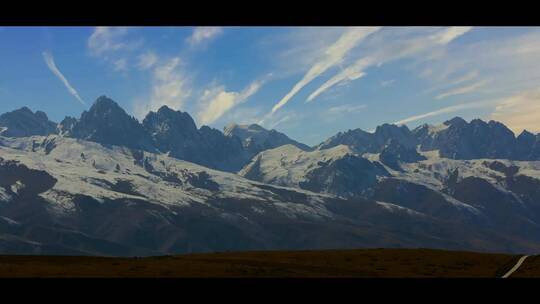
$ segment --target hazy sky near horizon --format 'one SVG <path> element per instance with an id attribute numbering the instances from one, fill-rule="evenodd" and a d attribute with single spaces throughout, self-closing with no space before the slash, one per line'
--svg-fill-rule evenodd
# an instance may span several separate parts
<path id="1" fill-rule="evenodd" d="M 383 123 L 407 124 L 411 128 L 423 123 L 437 124 L 453 117 L 492 119 L 502 121 L 518 134 L 524 129 L 540 133 L 540 28 L 512 27 L 507 28 L 495 27 L 0 27 L 0 112 L 7 112 L 24 106 L 46 112 L 52 120 L 59 122 L 66 116 L 78 117 L 101 95 L 106 95 L 119 103 L 126 111 L 140 120 L 150 111 L 165 105 L 175 109 L 189 112 L 199 126 L 204 124 L 221 129 L 229 123 L 255 123 L 284 132 L 295 139 L 310 144 L 315 144 L 340 131 L 357 128 L 371 130 Z"/>

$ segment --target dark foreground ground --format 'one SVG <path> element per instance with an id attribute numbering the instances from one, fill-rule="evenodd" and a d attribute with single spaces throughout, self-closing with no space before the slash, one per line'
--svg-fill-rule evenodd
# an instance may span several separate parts
<path id="1" fill-rule="evenodd" d="M 55 256 L 0 256 L 0 277 L 489 277 L 500 277 L 518 261 L 520 255 L 497 254 L 421 249 L 362 249 L 358 250 L 292 251 L 279 251 L 201 254 L 139 258 L 77 257 Z M 540 277 L 540 257 L 531 255 L 512 277 Z"/>

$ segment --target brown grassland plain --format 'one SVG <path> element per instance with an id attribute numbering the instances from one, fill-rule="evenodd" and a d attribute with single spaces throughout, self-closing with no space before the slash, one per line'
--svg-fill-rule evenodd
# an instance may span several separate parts
<path id="1" fill-rule="evenodd" d="M 210 277 L 214 278 L 229 277 L 259 278 L 264 277 L 364 277 L 368 278 L 387 277 L 403 278 L 416 277 L 438 277 L 443 278 L 460 277 L 464 278 L 473 277 L 489 278 L 503 276 L 517 261 L 520 255 L 499 254 L 423 249 L 360 249 L 354 250 L 286 251 L 267 251 L 212 253 L 133 258 L 77 256 L 0 256 L 0 277 L 114 277 L 118 278 L 131 277 L 145 278 L 156 277 Z M 540 258 L 531 255 L 512 277 L 540 277 Z"/>

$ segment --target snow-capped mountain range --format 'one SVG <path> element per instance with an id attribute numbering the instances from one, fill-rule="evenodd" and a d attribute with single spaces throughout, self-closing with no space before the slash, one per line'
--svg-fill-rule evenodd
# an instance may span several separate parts
<path id="1" fill-rule="evenodd" d="M 198 128 L 189 114 L 164 107 L 147 115 L 141 123 L 110 99 L 102 95 L 79 119 L 68 117 L 58 124 L 49 121 L 45 113 L 24 108 L 0 115 L 0 253 L 39 254 L 157 255 L 179 253 L 239 250 L 386 247 L 424 247 L 486 251 L 531 253 L 540 250 L 540 136 L 525 131 L 517 137 L 501 123 L 455 118 L 437 126 L 424 125 L 410 131 L 407 127 L 384 124 L 371 133 L 357 129 L 339 133 L 315 147 L 306 146 L 275 130 L 267 130 L 257 125 L 229 125 L 222 132 L 206 126 Z"/>

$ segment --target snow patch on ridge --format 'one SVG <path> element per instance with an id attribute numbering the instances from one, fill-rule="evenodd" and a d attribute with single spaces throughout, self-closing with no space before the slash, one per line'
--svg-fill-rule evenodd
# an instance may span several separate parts
<path id="1" fill-rule="evenodd" d="M 106 200 L 125 199 L 129 204 L 129 200 L 142 200 L 169 208 L 173 206 L 182 207 L 198 204 L 208 205 L 216 199 L 230 199 L 241 200 L 251 203 L 259 203 L 292 214 L 321 218 L 333 216 L 323 205 L 326 197 L 334 197 L 329 195 L 313 193 L 305 190 L 274 186 L 248 180 L 238 175 L 211 169 L 164 155 L 132 150 L 127 148 L 107 145 L 59 136 L 34 136 L 23 138 L 8 138 L 0 137 L 0 150 L 4 159 L 17 161 L 31 169 L 45 171 L 57 180 L 53 188 L 38 195 L 50 204 L 49 210 L 61 214 L 68 214 L 77 211 L 73 199 L 77 196 L 88 196 L 102 203 Z M 281 195 L 281 191 L 307 195 L 302 205 L 286 201 Z M 55 148 L 47 152 L 38 145 L 45 140 L 55 140 Z M 0 190 L 0 199 L 6 200 L 10 197 L 5 190 Z"/>
<path id="2" fill-rule="evenodd" d="M 355 154 L 347 145 L 339 145 L 333 148 L 310 151 L 304 151 L 291 144 L 287 144 L 279 147 L 261 152 L 252 162 L 241 170 L 238 174 L 243 176 L 250 170 L 253 165 L 260 165 L 260 172 L 264 172 L 263 182 L 269 183 L 277 185 L 298 187 L 299 184 L 306 181 L 305 174 L 310 171 L 321 167 L 319 162 L 331 162 L 342 158 L 348 154 Z"/>
<path id="3" fill-rule="evenodd" d="M 408 215 L 425 217 L 426 215 L 420 212 L 405 207 L 390 203 L 386 202 L 376 201 L 376 204 L 380 206 L 384 209 L 390 212 L 404 212 L 408 214 Z"/>
<path id="4" fill-rule="evenodd" d="M 12 196 L 11 195 L 7 193 L 6 189 L 2 187 L 0 187 L 0 201 L 5 202 L 9 202 L 12 198 Z"/>

